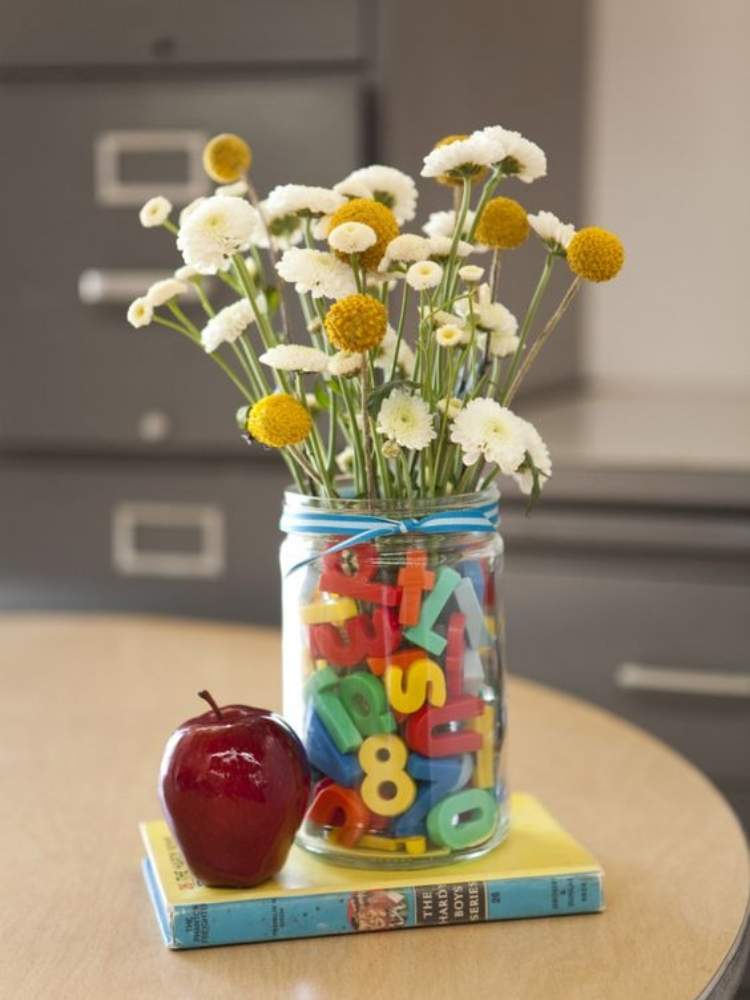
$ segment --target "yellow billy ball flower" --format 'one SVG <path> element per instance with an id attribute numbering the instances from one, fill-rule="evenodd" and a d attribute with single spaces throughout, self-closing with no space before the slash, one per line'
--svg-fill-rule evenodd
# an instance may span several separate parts
<path id="1" fill-rule="evenodd" d="M 438 183 L 449 186 L 461 186 L 463 183 L 463 177 L 446 173 L 434 178 Z M 469 139 L 469 134 L 452 134 L 443 137 L 436 142 L 434 148 L 438 148 L 462 140 Z M 486 173 L 486 168 L 477 166 L 470 174 L 468 173 L 464 176 L 470 176 L 473 181 L 481 179 Z"/>
<path id="2" fill-rule="evenodd" d="M 384 256 L 387 246 L 399 233 L 399 226 L 394 214 L 388 207 L 379 202 L 365 198 L 355 198 L 338 208 L 330 218 L 329 233 L 342 223 L 357 222 L 369 226 L 376 233 L 376 242 L 358 256 L 360 261 L 367 270 L 375 270 Z M 339 253 L 339 257 L 348 262 L 350 255 Z"/>
<path id="3" fill-rule="evenodd" d="M 220 184 L 229 184 L 238 181 L 249 170 L 252 160 L 252 152 L 250 146 L 240 136 L 230 133 L 224 133 L 215 136 L 208 142 L 203 151 L 203 166 L 210 178 Z"/>
<path id="4" fill-rule="evenodd" d="M 300 443 L 307 437 L 312 428 L 312 419 L 308 411 L 300 401 L 287 393 L 277 393 L 262 398 L 251 407 L 246 417 L 245 428 L 252 438 L 265 445 L 276 448 Z"/>
<path id="5" fill-rule="evenodd" d="M 483 210 L 475 232 L 477 242 L 498 249 L 510 249 L 518 247 L 528 238 L 530 226 L 525 209 L 516 200 L 506 197 L 497 197 L 488 201 Z"/>
<path id="6" fill-rule="evenodd" d="M 379 345 L 385 336 L 387 325 L 387 312 L 385 307 L 380 301 L 366 294 L 352 294 L 334 303 L 329 310 L 325 318 L 325 326 L 328 337 L 332 344 L 340 350 L 361 353 Z"/>
<path id="7" fill-rule="evenodd" d="M 615 234 L 595 226 L 581 229 L 574 235 L 567 248 L 567 260 L 572 273 L 592 282 L 601 282 L 613 279 L 622 268 L 625 256 L 623 244 Z"/>

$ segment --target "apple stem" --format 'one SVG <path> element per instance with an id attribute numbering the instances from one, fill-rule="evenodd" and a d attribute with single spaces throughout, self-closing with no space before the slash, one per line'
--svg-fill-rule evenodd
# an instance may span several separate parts
<path id="1" fill-rule="evenodd" d="M 222 713 L 213 697 L 208 690 L 202 690 L 198 692 L 198 696 L 206 701 L 211 707 L 219 720 L 223 719 Z"/>

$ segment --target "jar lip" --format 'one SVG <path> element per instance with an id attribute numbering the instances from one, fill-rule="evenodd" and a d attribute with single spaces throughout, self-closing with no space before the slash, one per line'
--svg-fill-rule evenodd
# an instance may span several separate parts
<path id="1" fill-rule="evenodd" d="M 472 508 L 499 501 L 501 491 L 493 484 L 482 491 L 438 497 L 425 497 L 390 499 L 384 498 L 369 499 L 365 498 L 328 498 L 303 494 L 293 487 L 286 488 L 284 495 L 284 506 L 287 511 L 343 511 L 361 514 L 367 513 L 381 516 L 404 515 L 421 515 L 438 511 L 447 511 Z"/>

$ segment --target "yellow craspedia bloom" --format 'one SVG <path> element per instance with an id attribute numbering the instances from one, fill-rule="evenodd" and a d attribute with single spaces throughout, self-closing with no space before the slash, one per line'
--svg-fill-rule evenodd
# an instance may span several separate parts
<path id="1" fill-rule="evenodd" d="M 392 211 L 382 203 L 367 198 L 355 198 L 338 208 L 330 218 L 329 232 L 344 223 L 355 222 L 365 224 L 375 231 L 377 239 L 375 243 L 359 255 L 360 262 L 367 270 L 376 270 L 385 253 L 387 245 L 399 234 L 399 225 Z M 339 257 L 348 262 L 349 258 L 348 254 L 338 253 Z"/>
<path id="2" fill-rule="evenodd" d="M 348 296 L 334 303 L 328 311 L 325 320 L 325 328 L 329 339 L 334 346 L 340 350 L 361 353 L 379 345 L 385 336 L 387 325 L 387 310 L 381 302 L 369 295 L 356 293 Z"/>
<path id="3" fill-rule="evenodd" d="M 574 235 L 567 248 L 567 260 L 570 268 L 573 273 L 589 281 L 600 282 L 611 280 L 618 274 L 623 265 L 625 256 L 623 244 L 616 235 L 599 227 L 592 226 L 581 229 Z"/>
<path id="4" fill-rule="evenodd" d="M 475 232 L 477 242 L 496 249 L 510 249 L 518 247 L 528 238 L 530 227 L 526 211 L 521 204 L 513 199 L 505 197 L 497 197 L 488 201 L 483 210 Z"/>
<path id="5" fill-rule="evenodd" d="M 439 183 L 448 186 L 461 186 L 463 182 L 462 176 L 456 176 L 446 173 L 433 178 Z M 462 140 L 469 139 L 469 134 L 452 134 L 443 137 L 436 142 L 434 148 L 438 148 Z M 480 180 L 486 173 L 486 167 L 476 167 L 476 169 L 466 176 L 471 176 L 473 180 Z"/>
<path id="6" fill-rule="evenodd" d="M 300 401 L 287 393 L 277 393 L 262 398 L 250 408 L 246 418 L 246 430 L 256 440 L 265 445 L 276 448 L 300 443 L 307 437 L 312 428 L 312 419 L 308 411 Z"/>
<path id="7" fill-rule="evenodd" d="M 231 133 L 224 133 L 215 136 L 208 142 L 203 151 L 203 165 L 206 172 L 212 180 L 220 184 L 229 184 L 239 180 L 249 170 L 252 160 L 252 151 L 246 141 L 239 136 Z"/>

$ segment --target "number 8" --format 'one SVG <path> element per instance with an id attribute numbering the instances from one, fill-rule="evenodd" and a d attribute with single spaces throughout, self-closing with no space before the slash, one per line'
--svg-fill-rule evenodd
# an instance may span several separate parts
<path id="1" fill-rule="evenodd" d="M 360 788 L 361 797 L 372 812 L 382 816 L 396 816 L 406 811 L 414 801 L 416 794 L 416 784 L 404 769 L 407 761 L 408 754 L 405 744 L 398 736 L 390 734 L 381 734 L 368 737 L 363 743 L 359 751 L 359 762 L 366 776 Z"/>

